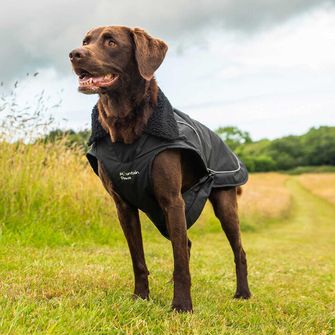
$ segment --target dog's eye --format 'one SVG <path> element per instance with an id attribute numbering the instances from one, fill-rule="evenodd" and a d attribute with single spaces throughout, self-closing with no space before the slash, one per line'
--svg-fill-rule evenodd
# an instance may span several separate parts
<path id="1" fill-rule="evenodd" d="M 108 46 L 115 47 L 117 46 L 116 42 L 114 40 L 110 39 L 107 40 Z"/>
<path id="2" fill-rule="evenodd" d="M 88 44 L 88 40 L 84 39 L 86 40 L 83 40 L 82 44 L 83 46 Z"/>

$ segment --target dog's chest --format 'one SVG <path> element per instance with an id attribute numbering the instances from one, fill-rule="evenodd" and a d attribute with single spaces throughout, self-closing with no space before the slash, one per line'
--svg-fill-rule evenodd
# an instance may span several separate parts
<path id="1" fill-rule="evenodd" d="M 144 147 L 147 141 L 147 137 L 143 135 L 140 139 L 132 144 L 116 143 L 112 143 L 109 137 L 107 137 L 96 146 L 96 154 L 98 158 L 103 164 L 116 190 L 130 198 L 139 199 L 139 193 L 143 193 L 143 186 L 148 185 L 150 170 L 149 164 L 155 151 L 149 150 L 145 150 Z"/>

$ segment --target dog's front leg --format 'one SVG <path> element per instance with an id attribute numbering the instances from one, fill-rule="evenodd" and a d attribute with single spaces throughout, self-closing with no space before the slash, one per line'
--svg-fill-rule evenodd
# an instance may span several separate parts
<path id="1" fill-rule="evenodd" d="M 149 273 L 145 261 L 140 223 L 138 210 L 130 206 L 119 198 L 118 196 L 114 195 L 113 197 L 116 204 L 118 216 L 119 220 L 127 241 L 131 256 L 132 260 L 134 275 L 135 282 L 134 297 L 139 297 L 145 299 L 149 299 L 149 292 L 148 277 Z"/>
<path id="2" fill-rule="evenodd" d="M 145 299 L 149 299 L 149 292 L 148 277 L 149 273 L 146 266 L 144 254 L 142 237 L 138 209 L 131 206 L 127 203 L 116 193 L 113 190 L 112 184 L 105 171 L 101 163 L 99 163 L 99 176 L 106 190 L 113 198 L 116 205 L 118 217 L 122 228 L 126 238 L 132 259 L 135 281 L 134 298 L 139 297 Z"/>
<path id="3" fill-rule="evenodd" d="M 189 268 L 189 257 L 187 231 L 185 215 L 185 205 L 181 194 L 182 180 L 180 153 L 177 151 L 164 151 L 155 158 L 152 170 L 152 179 L 156 198 L 165 215 L 165 219 L 170 239 L 172 243 L 174 262 L 174 271 L 173 275 L 174 287 L 174 292 L 172 308 L 177 311 L 192 311 L 192 303 L 190 290 L 191 286 L 191 280 Z"/>

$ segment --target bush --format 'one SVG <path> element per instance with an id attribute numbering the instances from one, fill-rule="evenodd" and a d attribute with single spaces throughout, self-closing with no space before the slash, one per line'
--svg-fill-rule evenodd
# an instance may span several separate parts
<path id="1" fill-rule="evenodd" d="M 243 161 L 247 168 L 249 172 L 265 172 L 272 171 L 276 170 L 276 163 L 271 157 L 263 155 L 262 156 L 256 157 L 245 157 L 241 156 L 242 161 Z"/>
<path id="2" fill-rule="evenodd" d="M 265 172 L 277 170 L 276 163 L 271 157 L 267 156 L 259 156 L 254 159 L 255 165 L 255 172 Z"/>

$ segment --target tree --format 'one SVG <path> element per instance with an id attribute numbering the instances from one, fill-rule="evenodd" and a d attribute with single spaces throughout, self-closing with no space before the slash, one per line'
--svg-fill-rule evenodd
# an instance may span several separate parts
<path id="1" fill-rule="evenodd" d="M 221 127 L 219 128 L 215 131 L 232 150 L 236 149 L 239 145 L 252 142 L 252 140 L 249 133 L 241 130 L 236 127 L 232 126 L 228 126 L 230 127 Z"/>
<path id="2" fill-rule="evenodd" d="M 335 165 L 335 127 L 322 126 L 318 128 L 311 128 L 306 134 L 302 136 L 302 141 L 304 149 L 304 165 Z"/>
<path id="3" fill-rule="evenodd" d="M 303 146 L 302 145 L 300 136 L 288 136 L 272 141 L 268 148 L 267 152 L 270 157 L 276 162 L 276 165 L 279 170 L 286 170 L 302 165 L 304 154 Z"/>
<path id="4" fill-rule="evenodd" d="M 49 132 L 49 134 L 44 137 L 43 140 L 45 143 L 50 142 L 54 142 L 63 138 L 66 138 L 66 143 L 70 146 L 75 144 L 78 145 L 82 146 L 86 151 L 88 147 L 87 144 L 90 135 L 90 131 L 88 130 L 84 130 L 76 132 L 74 130 L 70 129 L 71 130 L 65 130 L 57 129 Z"/>

